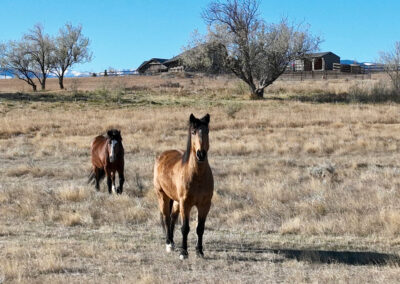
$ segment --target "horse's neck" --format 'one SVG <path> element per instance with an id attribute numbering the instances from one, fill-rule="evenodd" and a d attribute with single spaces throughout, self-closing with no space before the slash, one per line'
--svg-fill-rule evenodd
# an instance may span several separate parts
<path id="1" fill-rule="evenodd" d="M 199 164 L 196 160 L 195 153 L 192 151 L 190 154 L 188 162 L 185 165 L 185 172 L 188 178 L 189 177 L 200 176 L 204 174 L 206 169 L 208 165 L 208 161 L 206 157 L 206 160 L 204 162 L 200 163 Z"/>

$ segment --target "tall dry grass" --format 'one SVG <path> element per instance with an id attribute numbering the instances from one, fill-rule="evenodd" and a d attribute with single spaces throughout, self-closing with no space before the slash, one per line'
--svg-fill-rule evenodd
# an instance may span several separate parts
<path id="1" fill-rule="evenodd" d="M 396 203 L 399 166 L 396 161 L 400 145 L 399 126 L 400 118 L 398 105 L 371 106 L 347 105 L 313 105 L 301 103 L 258 102 L 236 108 L 234 117 L 224 106 L 209 108 L 180 108 L 108 109 L 100 110 L 89 106 L 80 110 L 53 108 L 43 110 L 46 105 L 25 108 L 22 116 L 20 110 L 12 110 L 3 115 L 1 123 L 1 154 L 6 161 L 2 167 L 7 188 L 2 190 L 2 201 L 12 208 L 17 200 L 28 208 L 18 211 L 24 217 L 43 218 L 47 221 L 59 220 L 63 223 L 68 223 L 63 216 L 54 216 L 48 220 L 47 210 L 40 208 L 45 198 L 39 198 L 43 194 L 48 194 L 49 201 L 43 203 L 48 210 L 58 211 L 47 204 L 85 204 L 80 219 L 74 214 L 72 223 L 91 224 L 113 219 L 118 222 L 146 222 L 146 210 L 156 209 L 151 190 L 152 166 L 154 157 L 162 151 L 171 148 L 185 148 L 187 118 L 192 111 L 198 114 L 208 112 L 212 115 L 210 161 L 216 175 L 217 182 L 215 200 L 216 219 L 210 220 L 216 224 L 237 225 L 271 231 L 290 233 L 291 226 L 294 233 L 315 234 L 393 235 L 396 231 Z M 128 195 L 112 201 L 99 199 L 82 186 L 89 168 L 89 146 L 91 138 L 110 127 L 118 127 L 122 131 L 128 162 Z M 124 213 L 101 214 L 90 205 L 112 209 L 115 203 L 116 208 L 122 206 Z M 23 181 L 29 181 L 30 187 L 20 187 Z M 326 163 L 332 164 L 330 172 L 324 168 Z M 43 183 L 43 190 L 36 186 Z M 19 199 L 12 198 L 18 192 Z M 136 205 L 139 211 L 132 212 Z"/>

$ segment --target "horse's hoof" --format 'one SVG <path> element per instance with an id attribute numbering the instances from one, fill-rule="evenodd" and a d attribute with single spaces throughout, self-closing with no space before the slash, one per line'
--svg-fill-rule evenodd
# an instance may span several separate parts
<path id="1" fill-rule="evenodd" d="M 188 258 L 188 252 L 184 250 L 181 250 L 179 258 L 181 259 L 179 260 L 183 260 Z"/>
<path id="2" fill-rule="evenodd" d="M 166 252 L 168 253 L 174 251 L 175 247 L 175 245 L 173 244 L 166 244 Z"/>
<path id="3" fill-rule="evenodd" d="M 203 251 L 201 251 L 197 250 L 196 252 L 196 256 L 199 258 L 204 258 L 204 254 Z"/>

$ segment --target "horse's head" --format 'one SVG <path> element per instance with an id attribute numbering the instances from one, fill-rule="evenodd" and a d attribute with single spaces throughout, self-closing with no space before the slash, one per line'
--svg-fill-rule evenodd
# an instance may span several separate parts
<path id="1" fill-rule="evenodd" d="M 190 126 L 191 144 L 191 148 L 195 155 L 197 162 L 204 162 L 207 157 L 207 153 L 209 149 L 209 137 L 208 139 L 210 115 L 206 114 L 203 118 L 199 119 L 192 114 L 190 116 Z"/>
<path id="2" fill-rule="evenodd" d="M 112 164 L 122 152 L 123 151 L 122 140 L 121 134 L 119 130 L 116 129 L 112 129 L 107 131 L 107 148 L 109 155 L 109 159 Z"/>

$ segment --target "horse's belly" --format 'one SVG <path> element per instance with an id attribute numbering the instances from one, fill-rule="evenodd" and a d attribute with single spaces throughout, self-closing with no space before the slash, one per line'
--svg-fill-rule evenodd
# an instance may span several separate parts
<path id="1" fill-rule="evenodd" d="M 160 182 L 162 189 L 167 196 L 171 199 L 178 201 L 179 199 L 176 185 L 167 179 L 164 179 L 166 180 Z"/>

